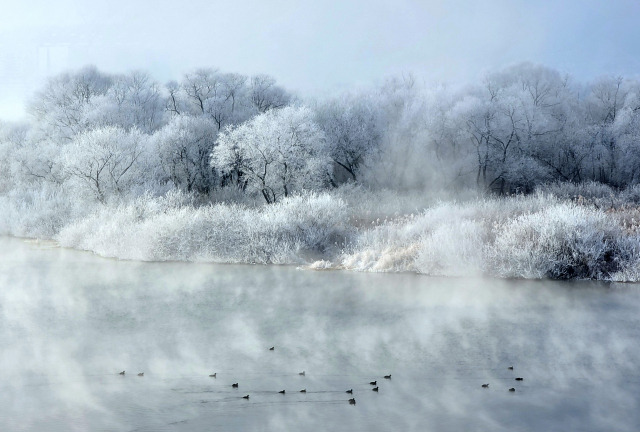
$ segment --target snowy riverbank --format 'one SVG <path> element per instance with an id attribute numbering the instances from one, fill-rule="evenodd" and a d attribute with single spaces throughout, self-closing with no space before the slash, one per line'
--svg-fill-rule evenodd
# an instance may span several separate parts
<path id="1" fill-rule="evenodd" d="M 594 199 L 570 199 L 544 193 L 498 198 L 478 198 L 460 202 L 417 202 L 418 198 L 369 192 L 354 188 L 345 188 L 332 193 L 312 193 L 289 198 L 270 205 L 213 204 L 196 205 L 184 195 L 171 193 L 164 197 L 144 196 L 127 203 L 98 206 L 86 216 L 56 200 L 53 194 L 19 206 L 3 197 L 2 233 L 56 240 L 62 246 L 91 251 L 101 256 L 135 260 L 154 261 L 170 260 L 227 263 L 299 264 L 319 268 L 336 268 L 363 271 L 390 272 L 411 272 L 440 276 L 479 274 L 508 278 L 541 278 L 640 281 L 640 238 L 637 231 L 640 211 L 633 205 L 605 209 Z"/>

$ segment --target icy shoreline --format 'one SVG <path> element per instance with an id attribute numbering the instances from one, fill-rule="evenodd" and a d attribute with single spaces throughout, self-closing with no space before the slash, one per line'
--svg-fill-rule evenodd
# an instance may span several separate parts
<path id="1" fill-rule="evenodd" d="M 28 228 L 53 226 L 56 222 L 42 223 L 47 217 L 43 208 L 20 209 L 6 205 L 2 230 L 4 234 L 54 240 L 61 246 L 93 252 L 101 256 L 128 260 L 301 265 L 316 269 L 330 268 L 379 272 L 409 272 L 437 276 L 483 275 L 504 278 L 545 279 L 583 279 L 634 282 L 640 280 L 640 238 L 638 234 L 639 210 L 634 206 L 605 210 L 593 204 L 542 193 L 526 196 L 474 199 L 463 203 L 441 202 L 414 213 L 407 213 L 401 209 L 388 217 L 390 207 L 376 206 L 374 196 L 365 196 L 366 203 L 353 203 L 353 196 L 328 193 L 312 193 L 289 198 L 276 204 L 256 207 L 234 204 L 218 204 L 195 206 L 182 196 L 143 197 L 124 204 L 99 207 L 87 215 L 61 223 L 50 234 Z"/>

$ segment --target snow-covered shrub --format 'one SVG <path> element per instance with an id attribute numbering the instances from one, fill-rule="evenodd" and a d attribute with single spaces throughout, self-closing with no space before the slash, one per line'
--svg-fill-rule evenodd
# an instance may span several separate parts
<path id="1" fill-rule="evenodd" d="M 357 239 L 345 249 L 340 265 L 350 269 L 376 271 L 412 271 L 433 275 L 458 275 L 466 271 L 479 272 L 483 267 L 483 245 L 492 240 L 491 226 L 496 221 L 506 220 L 512 217 L 532 211 L 548 198 L 540 196 L 484 199 L 471 201 L 465 203 L 441 202 L 420 212 L 385 220 L 376 220 L 358 225 L 359 229 Z"/>
<path id="2" fill-rule="evenodd" d="M 309 262 L 332 253 L 337 243 L 343 243 L 348 231 L 345 221 L 345 203 L 326 194 L 311 194 L 287 198 L 276 204 L 254 208 L 233 204 L 229 205 L 219 204 L 196 207 L 184 203 L 177 193 L 168 198 L 141 197 L 128 204 L 122 204 L 115 209 L 103 207 L 88 217 L 65 228 L 57 238 L 62 245 L 93 251 L 104 256 L 144 260 L 175 260 L 215 262 L 274 263 L 280 264 Z"/>
<path id="3" fill-rule="evenodd" d="M 44 183 L 40 189 L 14 189 L 8 194 L 0 196 L 0 234 L 34 238 L 51 239 L 68 223 L 78 218 L 81 213 L 87 210 L 81 203 L 75 202 L 65 193 L 57 187 Z"/>
<path id="4" fill-rule="evenodd" d="M 621 251 L 619 244 L 624 236 L 620 227 L 612 223 L 606 213 L 595 209 L 570 203 L 555 203 L 534 213 L 526 214 L 505 222 L 495 224 L 494 229 L 496 238 L 494 243 L 487 246 L 487 252 L 490 272 L 498 276 L 506 277 L 570 279 L 571 278 L 606 279 L 620 268 Z"/>

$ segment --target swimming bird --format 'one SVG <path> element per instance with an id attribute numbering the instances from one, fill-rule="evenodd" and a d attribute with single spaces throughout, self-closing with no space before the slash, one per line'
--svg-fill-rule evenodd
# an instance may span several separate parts
<path id="1" fill-rule="evenodd" d="M 509 366 L 508 369 L 509 370 L 513 370 L 514 369 L 513 366 Z"/>
<path id="2" fill-rule="evenodd" d="M 377 381 L 373 381 L 368 384 L 373 385 L 375 385 L 373 386 L 377 385 Z"/>
<path id="3" fill-rule="evenodd" d="M 241 398 L 248 399 L 249 399 L 249 395 L 246 395 Z"/>
<path id="4" fill-rule="evenodd" d="M 270 351 L 274 351 L 275 350 L 275 346 L 274 348 L 273 346 L 269 348 Z"/>
<path id="5" fill-rule="evenodd" d="M 523 381 L 523 378 L 522 377 L 518 377 L 514 379 L 517 381 Z"/>
<path id="6" fill-rule="evenodd" d="M 118 374 L 120 375 L 125 375 L 125 371 L 123 369 L 123 371 Z"/>
<path id="7" fill-rule="evenodd" d="M 510 388 L 509 391 L 511 392 L 515 392 L 515 388 Z"/>
<path id="8" fill-rule="evenodd" d="M 355 398 L 352 398 L 348 400 L 349 404 L 354 405 L 356 404 Z"/>
<path id="9" fill-rule="evenodd" d="M 391 379 L 391 374 L 387 375 L 385 375 L 384 378 L 387 379 Z"/>
<path id="10" fill-rule="evenodd" d="M 144 376 L 144 373 L 143 372 L 139 373 L 136 375 L 140 377 Z"/>
<path id="11" fill-rule="evenodd" d="M 349 390 L 347 390 L 346 393 L 351 394 L 353 393 L 353 390 L 351 389 Z"/>
<path id="12" fill-rule="evenodd" d="M 217 373 L 212 373 L 214 374 L 210 374 L 209 377 L 216 378 Z"/>
<path id="13" fill-rule="evenodd" d="M 301 393 L 306 393 L 306 389 L 301 389 L 303 390 L 300 390 Z"/>
<path id="14" fill-rule="evenodd" d="M 305 374 L 306 376 L 305 371 L 303 371 L 298 374 L 301 376 L 305 376 Z"/>
<path id="15" fill-rule="evenodd" d="M 482 384 L 482 388 L 488 388 L 489 386 L 488 382 L 487 384 Z"/>
<path id="16" fill-rule="evenodd" d="M 280 390 L 282 391 L 279 391 L 280 394 L 285 394 L 285 390 Z"/>
<path id="17" fill-rule="evenodd" d="M 379 390 L 379 389 L 377 386 L 373 388 L 372 391 L 378 392 Z"/>
<path id="18" fill-rule="evenodd" d="M 233 385 L 232 383 L 232 388 L 238 388 L 239 384 L 238 386 L 238 383 L 234 383 Z"/>

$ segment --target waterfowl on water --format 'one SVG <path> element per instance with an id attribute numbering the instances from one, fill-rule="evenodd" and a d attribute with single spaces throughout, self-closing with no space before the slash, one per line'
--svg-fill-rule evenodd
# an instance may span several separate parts
<path id="1" fill-rule="evenodd" d="M 282 391 L 279 391 L 280 394 L 285 394 L 285 390 L 280 390 Z"/>
<path id="2" fill-rule="evenodd" d="M 487 384 L 482 384 L 482 388 L 488 388 L 489 386 L 488 382 Z"/>
<path id="3" fill-rule="evenodd" d="M 391 374 L 387 375 L 385 375 L 384 378 L 387 379 L 391 379 Z"/>
<path id="4" fill-rule="evenodd" d="M 241 398 L 248 399 L 249 399 L 249 395 L 246 395 Z"/>
<path id="5" fill-rule="evenodd" d="M 346 393 L 351 394 L 353 393 L 353 390 L 351 389 L 349 390 L 347 390 Z"/>
<path id="6" fill-rule="evenodd" d="M 373 386 L 377 385 L 377 381 L 373 381 L 368 384 L 373 385 L 375 385 Z"/>
<path id="7" fill-rule="evenodd" d="M 306 376 L 305 371 L 303 371 L 298 374 L 301 376 L 305 376 L 305 374 Z"/>
<path id="8" fill-rule="evenodd" d="M 379 388 L 377 387 L 375 387 L 371 390 L 377 392 L 379 391 Z"/>
<path id="9" fill-rule="evenodd" d="M 144 376 L 144 373 L 143 372 L 139 373 L 136 375 L 140 377 Z"/>
<path id="10" fill-rule="evenodd" d="M 508 369 L 509 370 L 513 370 L 514 369 L 513 366 L 509 366 Z"/>
<path id="11" fill-rule="evenodd" d="M 303 390 L 300 390 L 301 393 L 306 393 L 306 389 L 301 389 Z"/>
<path id="12" fill-rule="evenodd" d="M 509 391 L 511 392 L 515 392 L 515 388 L 510 388 Z"/>
<path id="13" fill-rule="evenodd" d="M 274 351 L 275 350 L 275 346 L 274 348 L 273 346 L 269 348 L 270 351 Z"/>
<path id="14" fill-rule="evenodd" d="M 354 398 L 352 398 L 348 400 L 349 404 L 354 405 L 356 404 L 356 402 Z"/>
<path id="15" fill-rule="evenodd" d="M 212 373 L 214 374 L 210 374 L 209 377 L 216 378 L 217 373 Z"/>
<path id="16" fill-rule="evenodd" d="M 522 377 L 518 377 L 514 379 L 517 381 L 523 381 L 523 378 Z"/>
<path id="17" fill-rule="evenodd" d="M 119 371 L 119 375 L 125 375 L 125 371 L 124 370 L 120 372 Z"/>
<path id="18" fill-rule="evenodd" d="M 239 384 L 238 386 L 238 383 L 234 383 L 233 385 L 232 383 L 232 388 L 238 388 Z"/>

